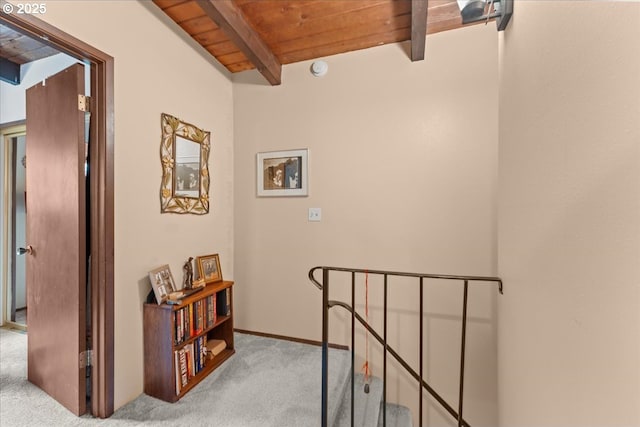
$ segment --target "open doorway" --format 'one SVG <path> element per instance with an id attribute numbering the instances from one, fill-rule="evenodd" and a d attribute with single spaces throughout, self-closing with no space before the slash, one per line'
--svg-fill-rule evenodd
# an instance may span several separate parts
<path id="1" fill-rule="evenodd" d="M 6 301 L 9 305 L 10 320 L 15 324 L 26 327 L 27 321 L 26 276 L 25 260 L 21 252 L 26 246 L 26 175 L 25 171 L 26 165 L 26 132 L 11 137 L 9 143 L 11 147 L 12 184 L 10 191 L 12 208 L 11 212 L 13 221 L 10 250 L 12 254 L 11 285 L 9 289 L 11 298 Z"/>
<path id="2" fill-rule="evenodd" d="M 5 216 L 3 227 L 3 241 L 7 259 L 3 261 L 3 299 L 5 307 L 3 311 L 3 323 L 9 325 L 14 328 L 26 331 L 27 323 L 26 271 L 24 258 L 18 255 L 19 248 L 25 246 L 26 222 L 26 129 L 24 125 L 1 129 L 3 151 L 1 156 L 4 161 L 5 173 L 3 177 L 5 188 L 3 204 Z"/>
<path id="3" fill-rule="evenodd" d="M 87 412 L 92 398 L 90 365 L 81 366 L 77 359 L 91 351 L 91 305 L 88 275 L 90 252 L 90 230 L 83 225 L 89 223 L 88 168 L 90 108 L 79 108 L 77 99 L 90 97 L 90 72 L 82 62 L 0 24 L 0 48 L 4 56 L 6 39 L 11 39 L 10 57 L 2 60 L 19 64 L 19 74 L 2 76 L 0 122 L 23 121 L 22 131 L 13 131 L 4 138 L 6 179 L 4 203 L 8 226 L 4 226 L 7 255 L 3 296 L 6 303 L 3 322 L 27 331 L 27 379 L 75 414 L 82 415 Z M 41 355 L 47 353 L 46 361 Z"/>
<path id="4" fill-rule="evenodd" d="M 92 142 L 88 149 L 89 153 L 91 173 L 87 187 L 89 217 L 87 221 L 87 234 L 91 236 L 87 248 L 91 255 L 91 263 L 88 271 L 91 314 L 90 342 L 91 356 L 78 354 L 79 361 L 90 356 L 92 363 L 92 375 L 91 380 L 92 398 L 89 410 L 94 416 L 104 418 L 113 414 L 113 204 L 113 58 L 77 39 L 32 16 L 12 15 L 0 15 L 0 24 L 26 35 L 72 57 L 74 61 L 83 63 L 90 72 L 90 82 L 94 92 L 89 102 L 92 113 L 92 122 L 89 134 Z M 29 130 L 26 128 L 28 145 Z"/>

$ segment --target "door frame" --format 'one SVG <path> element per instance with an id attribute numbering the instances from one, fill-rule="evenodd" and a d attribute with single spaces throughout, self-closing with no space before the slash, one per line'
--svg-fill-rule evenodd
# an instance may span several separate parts
<path id="1" fill-rule="evenodd" d="M 90 211 L 91 253 L 91 264 L 89 269 L 91 300 L 91 341 L 92 345 L 91 412 L 94 417 L 106 418 L 112 415 L 114 410 L 114 58 L 37 18 L 30 15 L 0 14 L 0 22 L 24 34 L 32 37 L 91 66 L 91 107 L 92 117 L 90 129 L 90 164 L 91 170 L 89 186 L 90 200 L 88 207 Z"/>

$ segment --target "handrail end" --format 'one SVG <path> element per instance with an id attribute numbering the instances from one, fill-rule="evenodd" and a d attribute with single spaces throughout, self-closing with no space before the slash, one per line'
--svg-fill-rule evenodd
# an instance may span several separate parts
<path id="1" fill-rule="evenodd" d="M 323 288 L 322 284 L 315 279 L 314 274 L 316 270 L 323 268 L 324 267 L 318 266 L 317 266 L 310 269 L 308 275 L 309 280 L 319 289 L 322 290 Z"/>

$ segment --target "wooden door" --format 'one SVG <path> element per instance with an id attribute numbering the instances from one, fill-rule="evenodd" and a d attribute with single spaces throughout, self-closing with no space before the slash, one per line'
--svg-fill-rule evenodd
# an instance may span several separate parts
<path id="1" fill-rule="evenodd" d="M 80 354 L 86 350 L 86 307 L 85 176 L 84 113 L 78 109 L 78 94 L 84 94 L 84 65 L 76 64 L 27 90 L 26 99 L 27 117 L 26 124 L 28 133 L 26 153 L 27 225 L 27 243 L 33 250 L 27 255 L 28 353 L 28 380 L 38 386 L 76 415 L 86 413 L 86 369 L 80 362 Z"/>

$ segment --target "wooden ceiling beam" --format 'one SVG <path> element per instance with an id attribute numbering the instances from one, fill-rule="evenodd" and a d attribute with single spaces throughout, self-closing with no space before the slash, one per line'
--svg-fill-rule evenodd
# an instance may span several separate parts
<path id="1" fill-rule="evenodd" d="M 416 61 L 424 60 L 426 43 L 427 25 L 428 0 L 411 0 L 411 60 L 415 62 Z"/>
<path id="2" fill-rule="evenodd" d="M 254 65 L 259 72 L 264 76 L 271 85 L 277 85 L 281 84 L 281 64 L 274 54 L 259 35 L 251 26 L 246 19 L 238 5 L 233 0 L 196 0 L 204 12 L 224 31 L 227 36 Z"/>

